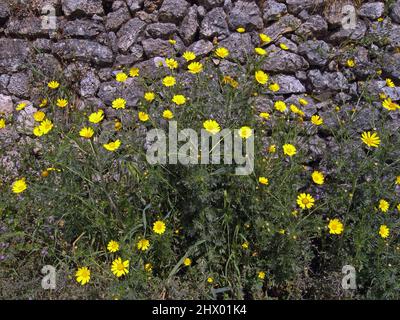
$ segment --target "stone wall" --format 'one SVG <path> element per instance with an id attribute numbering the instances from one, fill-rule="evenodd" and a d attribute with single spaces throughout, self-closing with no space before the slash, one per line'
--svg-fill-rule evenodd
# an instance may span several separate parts
<path id="1" fill-rule="evenodd" d="M 383 90 L 395 100 L 400 99 L 400 89 L 385 87 L 385 78 L 392 78 L 397 84 L 400 76 L 400 1 L 379 2 L 365 2 L 356 9 L 357 20 L 355 29 L 344 29 L 342 23 L 343 15 L 341 11 L 344 5 L 351 5 L 353 1 L 295 0 L 258 1 L 228 0 L 119 0 L 0 0 L 0 113 L 6 116 L 15 111 L 15 105 L 22 100 L 29 100 L 35 105 L 41 100 L 40 89 L 44 83 L 38 80 L 64 76 L 78 94 L 82 106 L 88 103 L 103 106 L 109 105 L 117 93 L 113 76 L 118 68 L 136 66 L 144 73 L 151 75 L 155 57 L 162 56 L 180 55 L 186 50 L 191 50 L 201 57 L 209 54 L 217 42 L 231 51 L 231 58 L 242 62 L 259 42 L 258 34 L 262 32 L 272 38 L 272 43 L 266 48 L 270 55 L 262 68 L 274 77 L 281 87 L 281 99 L 290 99 L 292 95 L 307 94 L 313 97 L 317 107 L 322 112 L 329 107 L 353 102 L 365 88 L 375 94 Z M 51 29 L 43 28 L 43 20 L 52 18 L 40 16 L 44 5 L 54 7 L 56 27 Z M 137 96 L 143 93 L 137 86 L 132 85 L 126 88 L 125 94 L 129 105 L 134 107 Z M 367 81 L 378 72 L 382 72 L 381 80 Z M 353 59 L 356 64 L 352 69 L 346 66 L 347 59 Z M 285 43 L 289 50 L 279 50 L 280 43 Z M 237 27 L 245 27 L 245 33 L 237 33 Z M 170 44 L 169 39 L 176 40 L 175 44 Z"/>

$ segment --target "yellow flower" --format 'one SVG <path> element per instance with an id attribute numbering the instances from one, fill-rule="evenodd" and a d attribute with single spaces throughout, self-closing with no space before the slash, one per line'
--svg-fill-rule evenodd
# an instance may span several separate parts
<path id="1" fill-rule="evenodd" d="M 80 269 L 79 267 L 75 275 L 76 277 L 76 281 L 82 285 L 84 285 L 88 283 L 90 279 L 91 272 L 90 271 L 87 267 L 81 267 Z"/>
<path id="2" fill-rule="evenodd" d="M 268 74 L 267 74 L 264 72 L 260 70 L 255 72 L 255 78 L 257 82 L 264 85 L 265 84 L 266 84 L 269 78 Z"/>
<path id="3" fill-rule="evenodd" d="M 299 98 L 299 103 L 304 106 L 308 105 L 308 101 L 305 99 L 301 98 L 300 100 Z"/>
<path id="4" fill-rule="evenodd" d="M 171 87 L 175 85 L 176 83 L 176 81 L 174 77 L 170 76 L 166 76 L 163 80 L 162 82 L 164 86 L 169 87 Z"/>
<path id="5" fill-rule="evenodd" d="M 386 80 L 386 85 L 389 87 L 394 88 L 395 86 L 394 82 L 389 78 L 387 79 Z"/>
<path id="6" fill-rule="evenodd" d="M 160 235 L 164 233 L 166 229 L 166 226 L 164 222 L 159 220 L 155 222 L 154 222 L 153 226 L 153 230 L 155 233 Z"/>
<path id="7" fill-rule="evenodd" d="M 321 172 L 317 171 L 314 171 L 311 176 L 312 176 L 312 180 L 317 184 L 320 185 L 324 184 L 324 176 Z"/>
<path id="8" fill-rule="evenodd" d="M 280 46 L 281 49 L 284 50 L 288 50 L 289 49 L 287 45 L 283 43 L 281 43 Z"/>
<path id="9" fill-rule="evenodd" d="M 6 119 L 0 118 L 0 129 L 1 129 L 5 128 L 6 124 L 5 120 Z"/>
<path id="10" fill-rule="evenodd" d="M 16 180 L 12 185 L 12 189 L 13 193 L 19 194 L 20 193 L 24 192 L 27 188 L 27 184 L 25 178 L 21 178 L 23 179 Z"/>
<path id="11" fill-rule="evenodd" d="M 382 212 L 386 212 L 388 211 L 390 206 L 388 202 L 386 200 L 382 199 L 379 202 L 379 208 Z"/>
<path id="12" fill-rule="evenodd" d="M 145 251 L 149 249 L 150 245 L 150 241 L 146 239 L 140 239 L 137 244 L 137 246 L 138 250 Z"/>
<path id="13" fill-rule="evenodd" d="M 387 99 L 386 99 L 382 102 L 382 106 L 386 109 L 390 111 L 397 111 L 395 110 L 400 109 L 400 105 L 395 103 L 395 102 L 391 101 L 393 100 L 389 98 Z"/>
<path id="14" fill-rule="evenodd" d="M 311 123 L 317 126 L 319 126 L 323 124 L 323 119 L 318 115 L 313 115 L 311 118 Z"/>
<path id="15" fill-rule="evenodd" d="M 239 136 L 242 138 L 247 139 L 252 136 L 252 130 L 251 128 L 247 126 L 244 126 L 239 129 Z"/>
<path id="16" fill-rule="evenodd" d="M 47 84 L 50 89 L 56 89 L 61 85 L 56 81 L 52 81 Z"/>
<path id="17" fill-rule="evenodd" d="M 177 105 L 182 105 L 186 103 L 186 99 L 184 95 L 174 95 L 172 101 L 173 102 Z"/>
<path id="18" fill-rule="evenodd" d="M 167 58 L 165 61 L 166 66 L 172 70 L 175 69 L 179 68 L 178 67 L 178 62 L 175 60 L 171 58 Z"/>
<path id="19" fill-rule="evenodd" d="M 35 128 L 34 126 L 33 133 L 35 136 L 39 137 L 43 136 L 44 133 L 43 132 L 40 126 L 36 126 Z"/>
<path id="20" fill-rule="evenodd" d="M 116 74 L 116 80 L 117 82 L 121 82 L 121 83 L 125 82 L 128 78 L 127 74 L 123 72 L 120 72 Z"/>
<path id="21" fill-rule="evenodd" d="M 149 116 L 147 113 L 141 111 L 141 112 L 138 113 L 138 117 L 140 121 L 144 122 L 148 121 L 150 117 Z"/>
<path id="22" fill-rule="evenodd" d="M 152 102 L 155 98 L 155 93 L 153 92 L 146 92 L 144 96 L 145 100 L 149 102 Z"/>
<path id="23" fill-rule="evenodd" d="M 290 157 L 294 156 L 297 152 L 296 147 L 294 145 L 290 144 L 286 144 L 284 145 L 283 146 L 283 150 L 284 154 L 290 156 Z"/>
<path id="24" fill-rule="evenodd" d="M 196 56 L 194 52 L 190 51 L 185 51 L 183 55 L 183 58 L 188 62 L 196 59 Z"/>
<path id="25" fill-rule="evenodd" d="M 119 249 L 119 243 L 113 240 L 110 240 L 107 246 L 108 251 L 113 253 L 118 251 Z"/>
<path id="26" fill-rule="evenodd" d="M 46 99 L 42 99 L 41 104 L 40 102 L 39 107 L 41 107 L 41 108 L 46 106 L 48 102 L 48 100 Z"/>
<path id="27" fill-rule="evenodd" d="M 151 272 L 153 267 L 151 263 L 146 263 L 144 266 L 145 271 L 147 272 Z"/>
<path id="28" fill-rule="evenodd" d="M 244 250 L 247 250 L 249 248 L 249 244 L 247 241 L 245 242 L 241 245 Z"/>
<path id="29" fill-rule="evenodd" d="M 28 104 L 26 102 L 22 102 L 18 104 L 16 108 L 17 111 L 20 111 L 24 109 Z"/>
<path id="30" fill-rule="evenodd" d="M 43 133 L 44 134 L 45 134 L 49 133 L 52 129 L 53 128 L 53 124 L 49 119 L 45 119 L 47 120 L 42 121 L 39 127 L 40 127 L 40 129 Z"/>
<path id="31" fill-rule="evenodd" d="M 208 277 L 207 280 L 208 283 L 212 284 L 214 281 L 215 280 L 211 277 Z"/>
<path id="32" fill-rule="evenodd" d="M 131 77 L 138 77 L 139 75 L 139 69 L 134 67 L 130 69 L 129 74 Z"/>
<path id="33" fill-rule="evenodd" d="M 362 135 L 361 139 L 363 143 L 370 147 L 378 147 L 380 143 L 380 139 L 376 132 L 375 132 L 371 134 L 371 132 L 363 132 Z"/>
<path id="34" fill-rule="evenodd" d="M 239 33 L 244 33 L 246 31 L 245 28 L 241 27 L 240 27 L 235 30 Z"/>
<path id="35" fill-rule="evenodd" d="M 94 130 L 92 128 L 88 127 L 85 127 L 81 129 L 79 133 L 81 137 L 88 139 L 90 139 L 94 134 Z"/>
<path id="36" fill-rule="evenodd" d="M 203 123 L 203 127 L 207 130 L 206 131 L 214 135 L 215 134 L 217 134 L 221 130 L 220 126 L 217 121 L 213 120 L 207 120 Z"/>
<path id="37" fill-rule="evenodd" d="M 57 106 L 61 108 L 65 108 L 68 104 L 68 100 L 64 99 L 58 99 L 56 103 Z"/>
<path id="38" fill-rule="evenodd" d="M 187 267 L 189 267 L 191 265 L 192 261 L 190 258 L 185 258 L 183 262 L 183 264 Z"/>
<path id="39" fill-rule="evenodd" d="M 287 107 L 285 102 L 278 100 L 280 101 L 276 101 L 274 105 L 275 109 L 283 113 L 284 112 L 287 110 Z"/>
<path id="40" fill-rule="evenodd" d="M 400 185 L 400 176 L 397 176 L 395 182 L 396 185 Z"/>
<path id="41" fill-rule="evenodd" d="M 116 131 L 120 131 L 122 128 L 122 123 L 118 120 L 116 119 L 115 121 L 114 128 Z"/>
<path id="42" fill-rule="evenodd" d="M 261 272 L 258 272 L 258 278 L 262 280 L 264 280 L 266 275 L 267 274 L 263 271 L 259 271 Z"/>
<path id="43" fill-rule="evenodd" d="M 168 40 L 171 45 L 175 45 L 176 44 L 176 40 L 172 39 L 170 39 Z"/>
<path id="44" fill-rule="evenodd" d="M 129 260 L 121 261 L 123 260 L 119 257 L 113 261 L 112 264 L 111 270 L 115 276 L 119 278 L 120 277 L 128 274 L 129 272 Z"/>
<path id="45" fill-rule="evenodd" d="M 170 120 L 171 119 L 174 117 L 172 112 L 169 110 L 164 110 L 163 113 L 163 118 Z"/>
<path id="46" fill-rule="evenodd" d="M 400 202 L 397 206 L 397 209 L 399 213 L 400 211 Z"/>
<path id="47" fill-rule="evenodd" d="M 44 112 L 40 111 L 38 111 L 34 113 L 33 116 L 34 120 L 38 122 L 40 122 L 44 120 L 46 116 Z"/>
<path id="48" fill-rule="evenodd" d="M 343 225 L 340 220 L 335 218 L 335 219 L 330 220 L 328 225 L 329 231 L 330 234 L 334 234 L 339 235 L 343 232 L 344 228 Z"/>
<path id="49" fill-rule="evenodd" d="M 272 41 L 270 37 L 268 35 L 261 33 L 259 35 L 260 41 L 261 39 L 262 44 L 267 44 L 271 42 Z"/>
<path id="50" fill-rule="evenodd" d="M 355 61 L 352 59 L 348 59 L 346 63 L 349 68 L 353 68 L 355 65 Z"/>
<path id="51" fill-rule="evenodd" d="M 125 109 L 126 105 L 126 100 L 122 98 L 119 98 L 115 99 L 112 103 L 112 108 L 117 109 Z"/>
<path id="52" fill-rule="evenodd" d="M 118 138 L 116 141 L 107 143 L 108 144 L 103 144 L 103 147 L 107 150 L 112 152 L 117 150 L 120 147 L 121 143 L 121 142 Z"/>
<path id="53" fill-rule="evenodd" d="M 269 145 L 268 152 L 271 153 L 275 153 L 276 151 L 276 145 L 271 145 L 270 147 Z"/>
<path id="54" fill-rule="evenodd" d="M 89 115 L 89 118 L 88 118 L 91 123 L 95 123 L 96 124 L 100 122 L 104 119 L 104 111 L 100 109 L 96 112 L 94 112 Z"/>
<path id="55" fill-rule="evenodd" d="M 309 209 L 313 207 L 314 205 L 315 200 L 310 194 L 302 193 L 297 197 L 297 204 L 303 209 Z"/>
<path id="56" fill-rule="evenodd" d="M 269 184 L 269 182 L 268 178 L 264 177 L 259 177 L 259 178 L 258 180 L 260 184 L 267 185 Z"/>
<path id="57" fill-rule="evenodd" d="M 379 234 L 381 237 L 385 239 L 386 238 L 389 236 L 390 232 L 389 228 L 385 225 L 381 225 L 379 230 Z"/>
<path id="58" fill-rule="evenodd" d="M 382 91 L 379 95 L 380 99 L 383 100 L 387 99 L 387 95 L 383 92 Z"/>
<path id="59" fill-rule="evenodd" d="M 199 62 L 193 62 L 188 65 L 188 69 L 190 73 L 195 74 L 200 73 L 203 69 L 203 65 Z"/>
<path id="60" fill-rule="evenodd" d="M 270 114 L 266 112 L 263 112 L 259 114 L 260 117 L 266 120 L 268 120 L 270 118 Z"/>
<path id="61" fill-rule="evenodd" d="M 269 90 L 274 91 L 272 92 L 276 92 L 280 90 L 280 87 L 278 83 L 273 83 L 269 85 Z"/>
<path id="62" fill-rule="evenodd" d="M 229 56 L 229 50 L 223 47 L 220 47 L 215 50 L 215 53 L 218 57 L 223 59 Z"/>
<path id="63" fill-rule="evenodd" d="M 255 53 L 262 56 L 267 54 L 267 51 L 265 49 L 257 47 L 256 49 L 255 47 Z"/>
<path id="64" fill-rule="evenodd" d="M 231 85 L 233 88 L 237 88 L 239 84 L 238 82 L 231 77 L 229 76 L 224 76 L 222 80 L 223 82 L 223 83 Z"/>

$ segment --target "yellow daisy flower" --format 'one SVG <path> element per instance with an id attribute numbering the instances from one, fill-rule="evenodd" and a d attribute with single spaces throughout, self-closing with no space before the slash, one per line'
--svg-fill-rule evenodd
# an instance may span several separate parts
<path id="1" fill-rule="evenodd" d="M 76 281 L 82 285 L 82 286 L 88 283 L 90 279 L 91 272 L 90 271 L 87 267 L 81 267 L 80 269 L 79 267 L 75 275 L 76 277 Z"/>
<path id="2" fill-rule="evenodd" d="M 153 226 L 153 230 L 155 233 L 160 235 L 164 233 L 166 229 L 166 226 L 164 222 L 159 220 L 155 222 L 154 222 Z"/>
<path id="3" fill-rule="evenodd" d="M 121 142 L 118 138 L 116 141 L 110 142 L 106 144 L 103 144 L 103 147 L 107 150 L 112 152 L 117 150 L 120 147 L 121 143 Z"/>

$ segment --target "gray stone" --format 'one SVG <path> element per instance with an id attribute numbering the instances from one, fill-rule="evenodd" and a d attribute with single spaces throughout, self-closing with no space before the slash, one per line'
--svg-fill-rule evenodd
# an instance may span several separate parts
<path id="1" fill-rule="evenodd" d="M 37 69 L 46 76 L 50 77 L 54 75 L 55 74 L 60 73 L 62 72 L 62 68 L 60 62 L 51 54 L 45 53 L 41 53 L 43 54 L 39 54 L 35 55 L 33 60 L 32 61 L 33 67 Z"/>
<path id="2" fill-rule="evenodd" d="M 269 55 L 268 59 L 266 59 L 262 66 L 262 69 L 269 72 L 276 72 L 293 73 L 300 70 L 305 70 L 309 68 L 309 63 L 302 57 L 294 53 L 289 52 L 287 51 L 279 50 L 274 52 Z"/>
<path id="3" fill-rule="evenodd" d="M 354 4 L 352 0 L 341 0 L 339 1 L 332 1 L 328 3 L 323 13 L 324 17 L 330 26 L 335 27 L 341 27 L 342 21 L 345 17 L 346 18 L 345 14 L 350 14 L 344 10 L 345 6 L 349 6 L 349 8 L 354 8 Z M 354 14 L 356 14 L 355 9 L 354 10 Z"/>
<path id="4" fill-rule="evenodd" d="M 273 0 L 269 1 L 266 1 L 263 13 L 263 19 L 265 23 L 278 20 L 281 16 L 287 13 L 287 8 L 285 4 L 277 2 Z"/>
<path id="5" fill-rule="evenodd" d="M 39 38 L 34 41 L 32 45 L 35 49 L 41 52 L 45 52 L 48 53 L 52 51 L 52 47 L 53 43 L 50 39 Z"/>
<path id="6" fill-rule="evenodd" d="M 143 47 L 138 44 L 137 45 L 133 45 L 130 49 L 130 55 L 134 60 L 134 62 L 140 61 L 142 60 L 144 56 L 144 52 Z"/>
<path id="7" fill-rule="evenodd" d="M 82 97 L 90 97 L 95 95 L 100 85 L 100 82 L 94 71 L 89 71 L 81 81 L 80 84 L 80 93 Z"/>
<path id="8" fill-rule="evenodd" d="M 278 83 L 280 87 L 280 90 L 276 93 L 281 94 L 288 94 L 303 93 L 307 92 L 303 84 L 296 78 L 292 76 L 286 75 L 277 75 L 272 78 L 274 82 Z"/>
<path id="9" fill-rule="evenodd" d="M 383 2 L 372 2 L 370 3 L 366 3 L 362 5 L 358 11 L 359 16 L 364 17 L 366 17 L 370 19 L 377 19 L 383 15 L 384 14 L 385 6 Z"/>
<path id="10" fill-rule="evenodd" d="M 26 37 L 31 38 L 44 37 L 49 36 L 49 31 L 43 28 L 42 27 L 42 19 L 38 17 L 28 17 L 21 19 L 15 18 L 13 17 L 8 21 L 7 28 L 5 31 L 8 36 L 13 37 Z"/>
<path id="11" fill-rule="evenodd" d="M 319 70 L 311 70 L 308 72 L 308 76 L 316 92 L 322 92 L 325 90 L 330 90 L 337 91 L 344 90 L 348 88 L 348 81 L 341 72 L 331 72 L 333 73 L 325 72 L 323 73 Z"/>
<path id="12" fill-rule="evenodd" d="M 146 23 L 137 18 L 133 18 L 123 25 L 119 31 L 117 32 L 118 42 L 118 48 L 123 52 L 127 52 L 131 46 L 137 42 L 139 37 L 144 29 L 145 29 Z"/>
<path id="13" fill-rule="evenodd" d="M 188 11 L 187 15 L 184 18 L 180 27 L 179 32 L 180 35 L 185 45 L 190 45 L 193 41 L 199 29 L 198 14 L 198 7 L 194 6 L 192 6 Z"/>
<path id="14" fill-rule="evenodd" d="M 224 4 L 224 0 L 199 0 L 199 5 L 203 6 L 204 7 L 208 10 L 210 10 L 216 7 L 222 6 Z"/>
<path id="15" fill-rule="evenodd" d="M 249 2 L 238 0 L 240 1 L 236 2 L 232 10 L 230 11 L 228 19 L 229 19 L 229 23 L 233 30 L 235 30 L 239 27 L 244 27 L 247 31 L 258 30 L 263 27 L 263 20 L 261 15 L 261 11 L 255 2 Z"/>
<path id="16" fill-rule="evenodd" d="M 70 60 L 76 59 L 82 61 L 89 62 L 100 65 L 105 65 L 112 64 L 113 60 L 113 53 L 107 46 L 101 45 L 96 42 L 88 40 L 69 39 L 60 41 L 53 46 L 53 52 L 63 59 Z"/>
<path id="17" fill-rule="evenodd" d="M 189 46 L 188 50 L 193 52 L 199 57 L 203 57 L 207 55 L 212 51 L 214 47 L 212 43 L 210 41 L 204 40 L 200 40 L 198 41 L 193 43 L 193 44 Z"/>
<path id="18" fill-rule="evenodd" d="M 174 22 L 176 23 L 181 21 L 184 17 L 188 10 L 190 6 L 190 4 L 184 0 L 164 0 L 162 5 L 159 11 L 159 20 L 162 22 Z"/>
<path id="19" fill-rule="evenodd" d="M 383 62 L 382 69 L 391 76 L 391 77 L 400 79 L 400 53 L 386 53 L 382 55 L 382 60 Z"/>
<path id="20" fill-rule="evenodd" d="M 93 38 L 105 31 L 104 26 L 100 23 L 96 21 L 92 20 L 80 19 L 68 21 L 61 26 L 61 30 L 64 36 L 69 37 L 80 38 L 84 38 L 88 39 Z"/>
<path id="21" fill-rule="evenodd" d="M 156 39 L 149 38 L 151 39 L 146 39 L 142 41 L 142 45 L 145 53 L 148 58 L 152 58 L 158 56 L 164 57 L 168 57 L 172 56 L 175 52 L 174 47 L 170 44 L 168 40 Z"/>
<path id="22" fill-rule="evenodd" d="M 219 45 L 228 49 L 230 53 L 228 59 L 238 60 L 239 62 L 243 63 L 247 60 L 247 56 L 252 55 L 253 48 L 250 34 L 247 33 L 243 34 L 236 33 L 232 33 L 229 37 L 221 41 Z"/>
<path id="23" fill-rule="evenodd" d="M 0 92 L 1 92 L 5 91 L 7 87 L 9 82 L 10 76 L 6 74 L 2 74 L 1 76 L 0 74 Z"/>
<path id="24" fill-rule="evenodd" d="M 264 29 L 263 32 L 264 33 L 271 37 L 272 40 L 276 40 L 279 36 L 284 35 L 284 34 L 293 32 L 299 28 L 302 23 L 301 20 L 292 15 L 285 15 L 278 21 L 274 23 L 270 26 Z"/>
<path id="25" fill-rule="evenodd" d="M 133 14 L 141 10 L 144 2 L 144 0 L 127 0 L 127 4 L 131 13 Z"/>
<path id="26" fill-rule="evenodd" d="M 62 10 L 66 16 L 82 16 L 86 15 L 87 16 L 91 16 L 96 14 L 103 15 L 104 13 L 103 5 L 101 0 L 62 0 Z"/>
<path id="27" fill-rule="evenodd" d="M 334 43 L 340 43 L 346 40 L 359 40 L 363 38 L 365 36 L 367 28 L 365 23 L 361 20 L 360 19 L 357 23 L 356 28 L 352 29 L 345 29 L 341 28 L 340 30 L 333 34 L 329 37 L 329 40 Z"/>
<path id="28" fill-rule="evenodd" d="M 130 13 L 125 4 L 124 6 L 117 10 L 118 11 L 111 12 L 107 15 L 106 19 L 106 23 L 105 26 L 107 30 L 110 30 L 115 31 L 119 29 L 119 27 L 129 20 L 131 18 Z"/>
<path id="29" fill-rule="evenodd" d="M 7 96 L 2 94 L 0 94 L 0 114 L 6 115 L 12 114 L 13 110 L 13 102 L 11 96 Z"/>
<path id="30" fill-rule="evenodd" d="M 0 26 L 1 26 L 6 22 L 10 15 L 10 8 L 8 4 L 4 2 L 1 2 L 0 5 Z"/>
<path id="31" fill-rule="evenodd" d="M 16 120 L 16 128 L 17 132 L 25 134 L 32 134 L 33 129 L 35 125 L 35 121 L 34 120 L 33 115 L 37 110 L 37 108 L 33 107 L 31 102 L 27 101 L 21 101 L 28 104 L 25 108 L 17 113 Z"/>
<path id="32" fill-rule="evenodd" d="M 16 73 L 11 76 L 10 79 L 8 87 L 8 91 L 12 94 L 20 98 L 29 98 L 31 75 L 30 73 L 24 73 L 20 72 L 22 73 Z"/>
<path id="33" fill-rule="evenodd" d="M 225 38 L 229 33 L 228 25 L 226 21 L 227 17 L 225 12 L 222 8 L 218 7 L 208 12 L 204 18 L 201 24 L 200 33 L 203 38 L 209 38 L 218 37 Z"/>
<path id="34" fill-rule="evenodd" d="M 400 0 L 397 0 L 393 5 L 391 8 L 390 15 L 390 16 L 394 22 L 399 23 L 400 23 Z"/>
<path id="35" fill-rule="evenodd" d="M 306 22 L 301 25 L 296 31 L 296 34 L 301 36 L 304 38 L 316 37 L 320 37 L 325 36 L 328 30 L 328 25 L 324 18 L 321 16 L 317 15 L 313 15 L 308 18 Z"/>
<path id="36" fill-rule="evenodd" d="M 286 3 L 288 7 L 288 11 L 291 13 L 296 14 L 304 10 L 311 10 L 316 11 L 319 9 L 321 9 L 324 4 L 325 0 L 286 0 Z"/>
<path id="37" fill-rule="evenodd" d="M 329 44 L 321 40 L 310 40 L 300 44 L 298 48 L 298 53 L 306 57 L 309 63 L 313 66 L 324 66 L 327 64 L 332 48 Z"/>
<path id="38" fill-rule="evenodd" d="M 153 24 L 149 24 L 146 29 L 146 35 L 155 38 L 169 39 L 173 35 L 177 32 L 177 28 L 175 24 L 171 23 L 155 23 Z"/>
<path id="39" fill-rule="evenodd" d="M 31 51 L 30 50 L 29 42 L 24 40 L 16 39 L 0 38 L 0 73 L 15 72 L 22 69 L 24 64 L 27 60 Z"/>
<path id="40" fill-rule="evenodd" d="M 127 102 L 127 107 L 134 107 L 138 104 L 139 99 L 143 97 L 144 91 L 140 84 L 139 80 L 135 78 L 130 78 L 126 81 L 126 85 L 121 88 L 120 84 L 115 81 L 105 82 L 101 83 L 97 96 L 107 105 L 111 105 L 113 100 L 119 97 L 123 97 Z M 137 66 L 142 70 L 138 64 Z M 154 71 L 154 64 L 153 66 L 153 73 Z"/>

